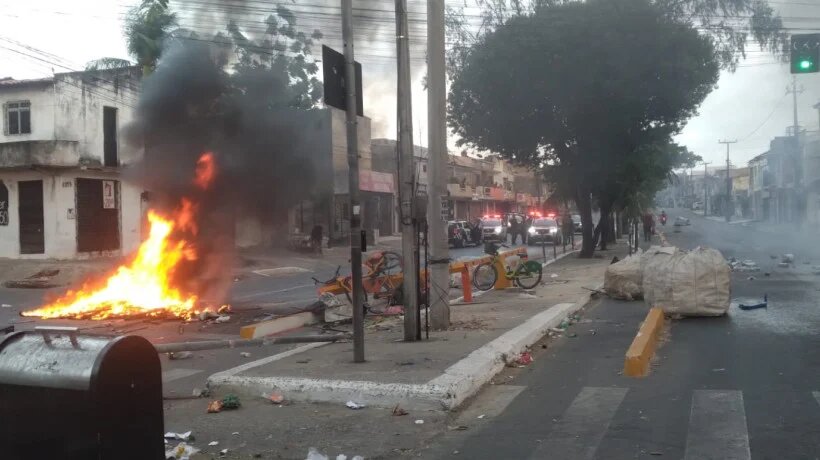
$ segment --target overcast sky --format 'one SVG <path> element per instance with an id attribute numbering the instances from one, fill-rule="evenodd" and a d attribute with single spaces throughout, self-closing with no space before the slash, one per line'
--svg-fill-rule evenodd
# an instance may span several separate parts
<path id="1" fill-rule="evenodd" d="M 134 1 L 78 0 L 29 0 L 25 2 L 0 0 L 0 77 L 31 78 L 47 76 L 55 72 L 81 69 L 87 61 L 104 56 L 127 58 L 122 30 L 123 15 Z M 738 140 L 732 147 L 732 164 L 743 165 L 752 157 L 766 151 L 771 138 L 785 133 L 793 118 L 793 100 L 785 91 L 792 79 L 787 65 L 777 63 L 772 56 L 753 49 L 735 73 L 722 73 L 718 86 L 701 107 L 699 115 L 691 120 L 677 140 L 708 161 L 725 162 L 725 146 L 718 144 L 721 139 Z M 357 58 L 365 68 L 365 111 L 373 120 L 373 137 L 396 137 L 395 100 L 394 27 L 391 16 L 386 10 L 392 8 L 393 2 L 381 0 L 354 0 L 354 6 L 372 8 L 367 14 L 374 19 L 365 24 L 356 38 Z M 414 141 L 426 146 L 426 95 L 421 88 L 424 54 L 423 20 L 425 0 L 410 0 L 413 77 Z M 820 32 L 820 0 L 779 0 L 771 3 L 783 15 L 786 28 Z M 798 76 L 798 83 L 805 91 L 797 97 L 800 125 L 811 130 L 819 130 L 820 119 L 813 105 L 820 102 L 820 74 Z M 305 28 L 320 28 L 326 35 L 325 44 L 340 49 L 340 26 L 327 13 L 339 4 L 333 0 L 310 0 L 309 5 L 328 5 L 330 9 L 309 9 L 300 21 Z M 222 25 L 223 20 L 212 17 L 198 24 L 183 16 L 182 25 L 202 32 Z M 256 7 L 274 3 L 261 0 L 249 0 L 247 4 Z M 189 0 L 200 5 L 215 4 L 217 0 Z M 284 3 L 298 11 L 300 1 Z"/>

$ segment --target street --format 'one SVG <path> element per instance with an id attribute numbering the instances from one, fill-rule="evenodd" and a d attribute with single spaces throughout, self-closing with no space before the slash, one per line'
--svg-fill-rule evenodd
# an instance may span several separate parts
<path id="1" fill-rule="evenodd" d="M 692 225 L 675 234 L 671 226 L 665 228 L 670 243 L 687 249 L 706 244 L 721 250 L 725 256 L 756 260 L 763 270 L 756 273 L 733 273 L 733 297 L 769 298 L 768 309 L 742 311 L 733 306 L 727 317 L 674 320 L 647 378 L 637 379 L 622 376 L 623 356 L 646 312 L 642 302 L 600 301 L 588 310 L 583 321 L 572 329 L 579 335 L 535 355 L 535 362 L 513 382 L 516 398 L 489 398 L 498 416 L 467 422 L 478 429 L 445 433 L 426 454 L 427 458 L 451 457 L 455 451 L 462 458 L 492 458 L 631 459 L 636 458 L 733 459 L 816 459 L 820 436 L 820 395 L 817 382 L 820 377 L 820 314 L 817 299 L 820 281 L 809 268 L 819 254 L 813 246 L 800 243 L 795 235 L 768 235 L 743 226 L 711 221 L 682 210 L 668 210 L 672 219 L 678 214 L 691 218 Z M 778 268 L 771 257 L 793 252 L 798 258 L 793 268 Z M 485 391 L 498 394 L 493 386 Z"/>

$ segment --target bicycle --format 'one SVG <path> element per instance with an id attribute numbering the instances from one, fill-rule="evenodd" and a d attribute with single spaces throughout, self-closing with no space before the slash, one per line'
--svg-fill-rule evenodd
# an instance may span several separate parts
<path id="1" fill-rule="evenodd" d="M 372 295 L 374 299 L 387 298 L 390 304 L 396 304 L 402 301 L 401 283 L 394 282 L 393 277 L 400 272 L 402 260 L 398 253 L 391 251 L 382 251 L 370 255 L 362 265 L 362 279 L 364 300 L 365 304 L 369 301 L 368 294 Z M 348 302 L 352 303 L 352 275 L 340 276 L 341 266 L 338 266 L 332 278 L 322 281 L 312 276 L 313 282 L 327 286 L 336 286 L 345 293 Z"/>
<path id="2" fill-rule="evenodd" d="M 540 283 L 542 278 L 542 265 L 535 261 L 527 260 L 527 255 L 521 255 L 522 260 L 518 265 L 515 270 L 507 270 L 504 274 L 506 279 L 512 281 L 518 286 L 524 289 L 532 289 Z M 495 284 L 499 276 L 496 264 L 499 258 L 498 249 L 498 245 L 488 242 L 485 248 L 485 252 L 493 256 L 491 261 L 482 263 L 475 267 L 472 278 L 473 284 L 476 289 L 483 291 L 490 290 Z M 503 247 L 510 247 L 502 244 Z"/>

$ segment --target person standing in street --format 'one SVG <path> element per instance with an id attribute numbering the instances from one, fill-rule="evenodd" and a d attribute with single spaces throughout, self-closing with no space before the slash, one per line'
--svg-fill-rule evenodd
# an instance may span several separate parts
<path id="1" fill-rule="evenodd" d="M 320 225 L 315 225 L 312 230 L 310 235 L 311 243 L 312 248 L 315 253 L 322 254 L 323 227 Z"/>
<path id="2" fill-rule="evenodd" d="M 651 237 L 653 233 L 654 229 L 654 217 L 651 212 L 647 211 L 643 216 L 642 221 L 643 219 L 643 224 L 644 240 L 648 242 L 651 241 Z"/>

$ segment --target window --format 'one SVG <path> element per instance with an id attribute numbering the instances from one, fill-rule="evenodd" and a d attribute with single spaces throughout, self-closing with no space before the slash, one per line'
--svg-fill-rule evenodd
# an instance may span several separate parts
<path id="1" fill-rule="evenodd" d="M 31 125 L 30 102 L 26 101 L 16 102 L 8 103 L 6 107 L 7 134 L 11 135 L 24 134 L 31 134 Z"/>

